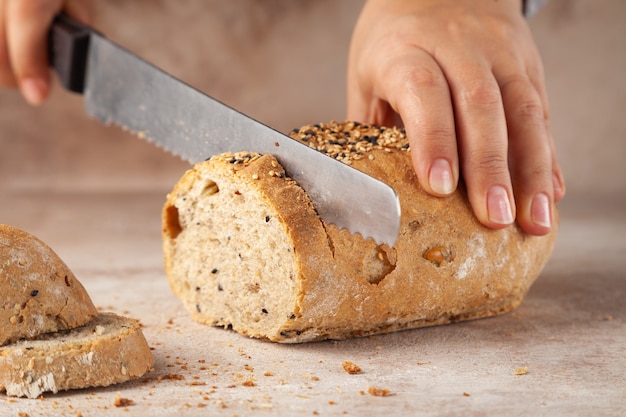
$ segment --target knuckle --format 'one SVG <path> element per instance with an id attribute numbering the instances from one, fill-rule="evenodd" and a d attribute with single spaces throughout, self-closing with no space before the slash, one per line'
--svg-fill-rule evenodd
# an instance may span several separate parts
<path id="1" fill-rule="evenodd" d="M 478 106 L 483 108 L 486 107 L 500 106 L 502 101 L 500 89 L 496 84 L 486 80 L 479 80 L 469 84 L 460 95 L 461 105 L 467 108 L 475 107 Z"/>
<path id="2" fill-rule="evenodd" d="M 426 88 L 437 88 L 445 85 L 445 80 L 441 72 L 427 66 L 415 66 L 405 69 L 403 76 L 405 87 L 410 91 L 420 90 Z"/>
<path id="3" fill-rule="evenodd" d="M 533 98 L 527 98 L 523 99 L 517 104 L 515 112 L 515 116 L 521 119 L 529 121 L 533 121 L 537 123 L 541 122 L 542 124 L 546 119 L 546 114 L 542 105 L 539 101 Z"/>
<path id="4" fill-rule="evenodd" d="M 487 172 L 490 176 L 499 175 L 508 175 L 508 167 L 506 154 L 494 151 L 482 152 L 476 152 L 471 155 L 469 163 L 473 166 L 475 170 L 482 172 Z"/>
<path id="5" fill-rule="evenodd" d="M 456 139 L 454 129 L 446 126 L 440 126 L 436 125 L 430 126 L 418 125 L 419 139 L 422 148 L 428 149 L 431 153 L 442 154 L 448 154 L 452 149 L 456 150 Z"/>

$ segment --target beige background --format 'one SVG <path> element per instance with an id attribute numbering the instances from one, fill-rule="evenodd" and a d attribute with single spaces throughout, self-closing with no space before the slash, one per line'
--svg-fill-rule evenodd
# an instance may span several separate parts
<path id="1" fill-rule="evenodd" d="M 287 0 L 185 1 L 134 1 L 110 0 L 95 2 L 95 26 L 113 39 L 196 87 L 280 130 L 286 131 L 306 123 L 345 118 L 345 72 L 350 33 L 362 3 L 358 0 L 308 0 L 295 2 Z M 545 64 L 552 113 L 553 131 L 566 177 L 570 197 L 597 195 L 625 195 L 626 118 L 622 114 L 626 106 L 626 2 L 619 0 L 553 0 L 530 21 Z M 15 91 L 0 90 L 0 188 L 22 189 L 34 187 L 82 189 L 97 186 L 112 189 L 154 187 L 169 189 L 187 165 L 115 128 L 105 128 L 83 116 L 81 99 L 55 87 L 52 99 L 41 108 L 29 108 Z"/>
<path id="2" fill-rule="evenodd" d="M 232 332 L 195 324 L 169 289 L 162 264 L 159 216 L 164 197 L 189 165 L 115 128 L 107 128 L 83 116 L 82 99 L 55 87 L 52 99 L 40 109 L 27 106 L 15 91 L 0 90 L 0 221 L 29 231 L 47 242 L 75 272 L 98 307 L 140 319 L 156 360 L 155 369 L 143 380 L 114 387 L 48 395 L 37 401 L 9 399 L 0 393 L 0 415 L 61 416 L 207 416 L 293 415 L 552 416 L 626 415 L 626 303 L 626 165 L 626 81 L 626 0 L 553 0 L 530 22 L 545 61 L 553 118 L 553 130 L 570 191 L 562 206 L 559 236 L 552 258 L 518 310 L 496 318 L 345 341 L 286 346 L 254 341 Z M 362 2 L 355 0 L 191 0 L 183 1 L 97 0 L 96 26 L 110 37 L 195 86 L 283 131 L 310 122 L 344 118 L 345 65 L 350 33 Z M 361 375 L 347 375 L 340 366 L 343 360 L 353 360 L 365 370 Z M 383 398 L 363 394 L 369 385 L 390 389 L 393 395 Z M 112 407 L 116 393 L 136 402 L 131 408 Z M 171 373 L 184 376 L 184 380 L 159 379 Z M 241 386 L 246 378 L 254 378 L 256 387 Z M 515 371 L 526 368 L 528 373 L 519 377 Z"/>

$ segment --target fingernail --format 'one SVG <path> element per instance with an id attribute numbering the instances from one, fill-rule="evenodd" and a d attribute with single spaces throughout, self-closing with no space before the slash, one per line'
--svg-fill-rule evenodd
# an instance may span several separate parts
<path id="1" fill-rule="evenodd" d="M 47 91 L 47 85 L 43 80 L 35 78 L 27 78 L 22 81 L 20 86 L 23 94 L 26 99 L 30 104 L 37 105 L 42 103 L 45 99 Z"/>
<path id="2" fill-rule="evenodd" d="M 431 166 L 429 176 L 429 184 L 433 191 L 442 195 L 448 195 L 454 191 L 454 182 L 450 163 L 444 159 L 436 159 Z"/>
<path id="3" fill-rule="evenodd" d="M 536 224 L 543 227 L 550 228 L 552 223 L 551 218 L 550 201 L 547 195 L 543 193 L 539 193 L 535 195 L 531 204 L 531 220 Z"/>
<path id="4" fill-rule="evenodd" d="M 509 200 L 508 194 L 505 188 L 501 186 L 492 186 L 488 192 L 487 199 L 488 216 L 490 221 L 497 224 L 506 225 L 513 223 L 514 219 L 510 201 Z"/>

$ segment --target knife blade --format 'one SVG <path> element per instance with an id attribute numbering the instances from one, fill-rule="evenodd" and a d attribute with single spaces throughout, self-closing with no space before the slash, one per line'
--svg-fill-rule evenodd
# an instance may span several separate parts
<path id="1" fill-rule="evenodd" d="M 71 91 L 84 94 L 86 114 L 106 124 L 113 124 L 140 136 L 192 163 L 200 162 L 215 154 L 226 152 L 248 151 L 274 155 L 292 178 L 307 192 L 320 216 L 327 222 L 382 243 L 393 246 L 398 235 L 400 222 L 400 203 L 395 190 L 388 185 L 287 136 L 255 120 L 186 84 L 113 42 L 92 28 L 61 13 L 53 22 L 49 38 L 50 62 L 63 86 Z"/>

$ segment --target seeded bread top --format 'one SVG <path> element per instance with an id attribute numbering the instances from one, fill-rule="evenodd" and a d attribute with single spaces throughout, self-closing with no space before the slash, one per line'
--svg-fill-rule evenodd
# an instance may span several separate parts
<path id="1" fill-rule="evenodd" d="M 404 130 L 396 127 L 384 127 L 350 121 L 342 122 L 333 121 L 329 123 L 322 123 L 311 125 L 306 125 L 298 129 L 294 129 L 289 136 L 307 144 L 311 147 L 349 165 L 354 161 L 372 156 L 367 154 L 373 150 L 388 150 L 397 149 L 409 151 L 409 144 Z"/>

